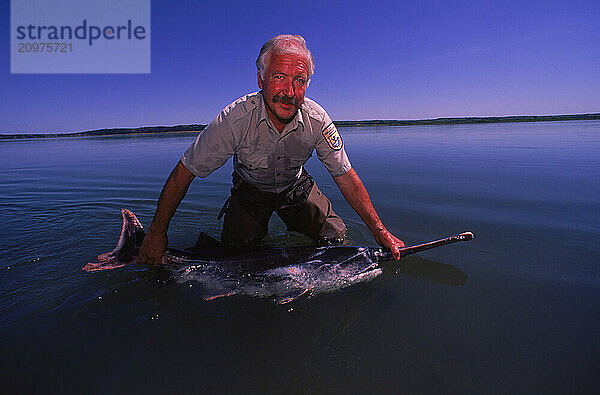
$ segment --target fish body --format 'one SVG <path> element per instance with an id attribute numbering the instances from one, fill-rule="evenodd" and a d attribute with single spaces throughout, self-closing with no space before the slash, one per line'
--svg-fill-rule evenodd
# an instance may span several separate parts
<path id="1" fill-rule="evenodd" d="M 233 255 L 211 251 L 206 252 L 167 248 L 163 256 L 163 265 L 173 271 L 178 282 L 187 283 L 199 283 L 203 286 L 205 299 L 210 300 L 220 297 L 241 294 L 263 297 L 273 297 L 279 303 L 287 303 L 306 293 L 315 293 L 329 291 L 373 279 L 383 272 L 378 265 L 380 261 L 390 258 L 381 249 L 351 246 L 326 246 L 322 247 L 296 247 L 262 250 Z M 142 224 L 132 212 L 126 209 L 122 209 L 123 224 L 117 244 L 112 251 L 98 255 L 98 261 L 89 263 L 83 267 L 84 271 L 93 272 L 118 268 L 135 263 L 145 233 Z"/>
<path id="2" fill-rule="evenodd" d="M 193 284 L 198 283 L 202 286 L 204 298 L 208 300 L 238 294 L 272 298 L 279 303 L 288 303 L 307 293 L 312 294 L 331 291 L 374 279 L 382 273 L 380 262 L 393 259 L 391 252 L 378 248 L 350 246 L 297 247 L 261 250 L 245 253 L 232 255 L 225 252 L 214 239 L 202 234 L 196 246 L 188 250 L 167 248 L 163 256 L 163 265 L 173 271 L 177 282 Z M 131 211 L 123 208 L 121 211 L 123 219 L 122 229 L 116 246 L 112 251 L 98 255 L 98 261 L 89 263 L 83 267 L 84 271 L 93 272 L 121 267 L 135 263 L 145 232 L 141 223 Z M 460 241 L 472 240 L 473 235 L 470 231 L 450 237 L 400 249 L 401 256 Z"/>
<path id="3" fill-rule="evenodd" d="M 256 251 L 233 255 L 228 255 L 223 252 L 215 254 L 215 250 L 206 252 L 167 248 L 163 256 L 163 264 L 179 268 L 186 267 L 190 269 L 204 265 L 212 265 L 217 264 L 234 271 L 246 272 L 250 271 L 254 272 L 306 262 L 322 261 L 333 265 L 343 263 L 360 255 L 371 264 L 379 262 L 390 257 L 381 250 L 383 249 L 352 246 L 334 246 L 312 247 L 300 247 L 276 248 Z M 122 212 L 123 222 L 121 232 L 116 246 L 112 251 L 98 255 L 98 262 L 90 262 L 82 269 L 89 272 L 112 269 L 135 263 L 140 247 L 145 236 L 145 232 L 141 223 L 131 211 L 123 208 Z"/>

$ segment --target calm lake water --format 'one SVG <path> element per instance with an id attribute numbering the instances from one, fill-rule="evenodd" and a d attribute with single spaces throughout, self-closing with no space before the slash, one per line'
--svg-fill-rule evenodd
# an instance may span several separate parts
<path id="1" fill-rule="evenodd" d="M 130 208 L 147 228 L 163 183 L 193 135 L 0 140 L 0 345 L 2 386 L 4 391 L 102 393 L 155 392 L 401 392 L 593 392 L 600 384 L 600 121 L 474 125 L 350 128 L 341 130 L 349 156 L 387 227 L 410 245 L 469 230 L 475 232 L 475 240 L 424 252 L 397 265 L 388 263 L 378 278 L 335 291 L 306 296 L 282 306 L 270 299 L 238 295 L 206 302 L 200 286 L 178 281 L 169 270 L 136 265 L 110 271 L 87 273 L 80 268 L 115 246 L 121 225 L 120 207 Z M 205 179 L 195 181 L 173 220 L 169 232 L 170 246 L 183 248 L 193 243 L 200 230 L 218 237 L 221 223 L 215 219 L 230 189 L 231 162 Z M 375 246 L 370 233 L 345 201 L 320 163 L 314 157 L 306 166 L 348 226 L 351 244 Z M 268 243 L 278 247 L 307 243 L 301 236 L 286 233 L 283 223 L 274 216 Z M 464 286 L 455 281 L 456 272 L 468 276 Z"/>

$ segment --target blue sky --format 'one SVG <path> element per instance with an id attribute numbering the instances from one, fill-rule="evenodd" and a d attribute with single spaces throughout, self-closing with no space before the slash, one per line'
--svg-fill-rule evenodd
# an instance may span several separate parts
<path id="1" fill-rule="evenodd" d="M 255 60 L 262 43 L 278 33 L 303 34 L 316 59 L 316 73 L 306 94 L 321 104 L 335 120 L 380 119 L 414 119 L 456 116 L 482 116 L 600 112 L 600 1 L 451 1 L 429 2 L 412 1 L 358 2 L 352 1 L 294 2 L 273 1 L 261 2 L 182 2 L 152 1 L 152 74 L 11 75 L 9 53 L 10 39 L 10 1 L 0 2 L 1 21 L 0 28 L 0 88 L 0 133 L 84 131 L 97 128 L 208 123 L 224 106 L 246 93 L 257 90 Z"/>

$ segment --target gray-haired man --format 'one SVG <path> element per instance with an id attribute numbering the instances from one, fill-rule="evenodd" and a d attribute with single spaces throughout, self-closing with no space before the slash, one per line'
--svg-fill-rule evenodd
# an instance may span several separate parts
<path id="1" fill-rule="evenodd" d="M 302 36 L 279 35 L 264 43 L 257 60 L 259 92 L 244 96 L 226 107 L 198 136 L 196 140 L 185 152 L 163 187 L 152 224 L 142 245 L 138 258 L 139 263 L 160 264 L 167 242 L 167 229 L 174 212 L 185 195 L 192 180 L 196 177 L 205 177 L 234 156 L 233 188 L 223 210 L 225 217 L 221 238 L 224 245 L 229 247 L 252 244 L 266 236 L 269 218 L 274 210 L 290 230 L 298 231 L 321 243 L 335 242 L 344 237 L 346 229 L 342 221 L 334 212 L 329 201 L 319 190 L 303 166 L 314 151 L 329 172 L 348 202 L 362 218 L 379 244 L 391 249 L 396 259 L 400 258 L 398 249 L 405 244 L 389 232 L 382 224 L 361 181 L 348 160 L 341 137 L 327 113 L 317 104 L 303 95 L 314 72 L 314 60 Z"/>

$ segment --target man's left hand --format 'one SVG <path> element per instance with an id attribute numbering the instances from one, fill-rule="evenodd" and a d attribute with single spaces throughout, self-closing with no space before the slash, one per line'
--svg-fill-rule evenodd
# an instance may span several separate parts
<path id="1" fill-rule="evenodd" d="M 388 230 L 384 228 L 375 233 L 374 236 L 377 242 L 382 246 L 390 249 L 394 257 L 394 259 L 399 260 L 401 259 L 401 255 L 399 249 L 405 246 L 404 242 L 393 235 Z"/>

